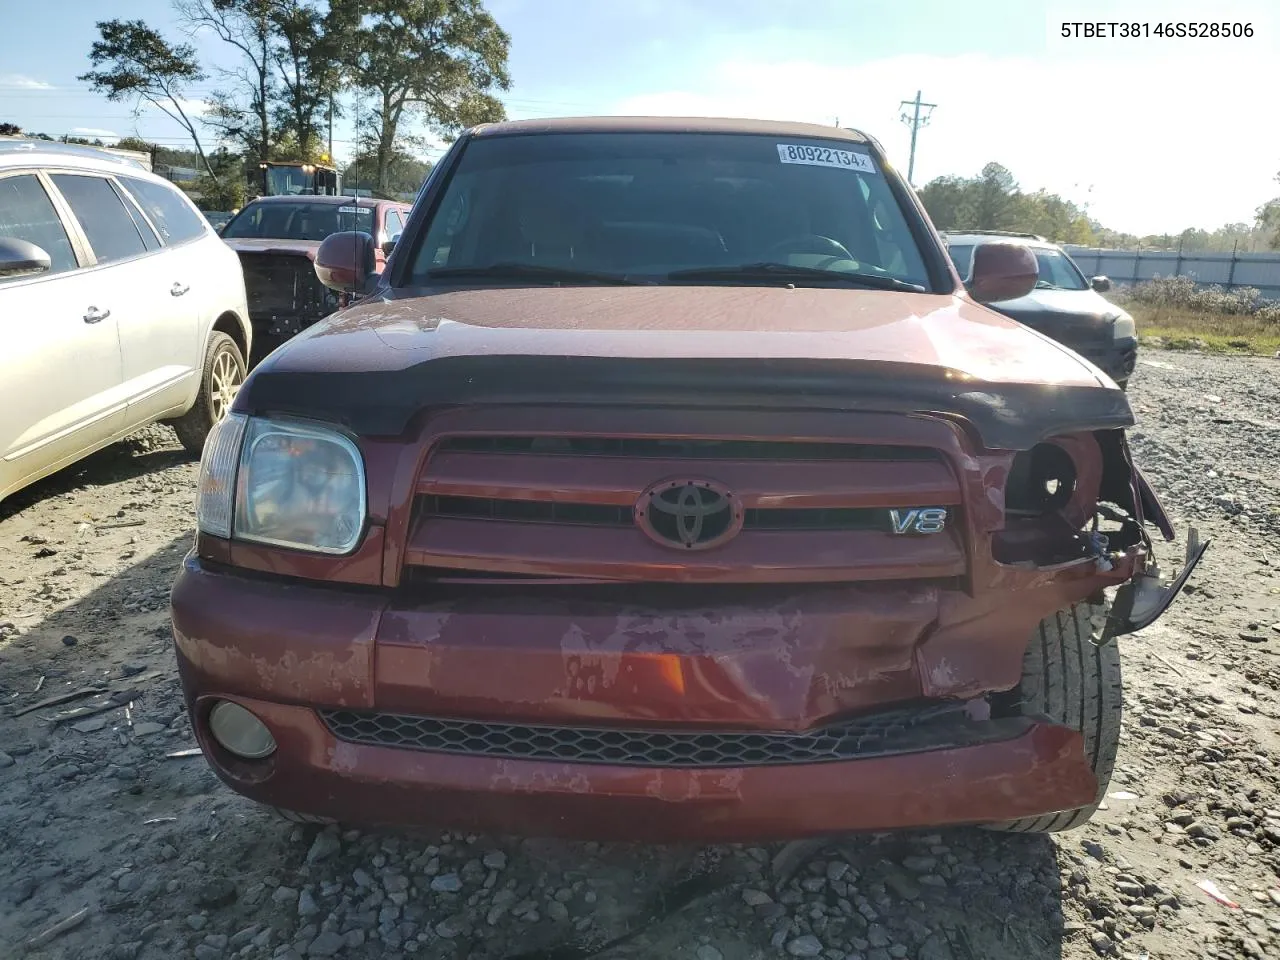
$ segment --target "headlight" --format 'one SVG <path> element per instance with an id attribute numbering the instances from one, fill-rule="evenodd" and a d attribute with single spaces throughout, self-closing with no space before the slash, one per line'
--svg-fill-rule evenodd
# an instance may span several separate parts
<path id="1" fill-rule="evenodd" d="M 1136 336 L 1136 330 L 1135 323 L 1132 317 L 1126 313 L 1120 313 L 1113 318 L 1113 339 L 1118 340 L 1132 338 Z"/>
<path id="2" fill-rule="evenodd" d="M 352 440 L 333 429 L 296 421 L 245 418 L 240 415 L 229 415 L 215 429 L 208 440 L 202 465 L 198 519 L 201 531 L 217 536 L 323 553 L 344 554 L 353 549 L 362 535 L 366 511 L 365 478 L 362 457 Z"/>

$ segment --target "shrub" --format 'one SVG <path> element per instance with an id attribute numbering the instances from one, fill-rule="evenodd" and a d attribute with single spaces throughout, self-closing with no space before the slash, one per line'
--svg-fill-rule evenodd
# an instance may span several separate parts
<path id="1" fill-rule="evenodd" d="M 1153 278 L 1118 290 L 1118 299 L 1130 302 L 1182 311 L 1254 317 L 1267 324 L 1280 323 L 1280 300 L 1265 299 L 1257 288 L 1245 287 L 1227 290 L 1219 285 L 1197 288 L 1195 281 L 1187 276 L 1163 277 L 1158 275 Z"/>

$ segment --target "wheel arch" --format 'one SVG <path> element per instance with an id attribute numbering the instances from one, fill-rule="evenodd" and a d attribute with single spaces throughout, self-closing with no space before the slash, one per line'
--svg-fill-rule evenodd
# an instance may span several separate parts
<path id="1" fill-rule="evenodd" d="M 251 345 L 251 329 L 246 321 L 239 316 L 235 311 L 227 310 L 218 316 L 211 329 L 228 335 L 236 343 L 247 366 Z"/>

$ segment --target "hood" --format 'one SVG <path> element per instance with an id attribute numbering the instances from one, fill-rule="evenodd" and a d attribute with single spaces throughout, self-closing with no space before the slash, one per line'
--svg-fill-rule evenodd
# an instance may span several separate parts
<path id="1" fill-rule="evenodd" d="M 431 403 L 552 395 L 620 399 L 631 390 L 672 397 L 672 391 L 722 389 L 759 404 L 762 390 L 776 395 L 771 404 L 813 400 L 814 392 L 874 395 L 886 406 L 937 409 L 941 398 L 980 394 L 1007 423 L 1019 420 L 1017 395 L 1042 395 L 1062 420 L 1100 403 L 1122 419 L 1132 419 L 1122 393 L 1105 388 L 1090 365 L 1054 341 L 960 297 L 883 291 L 772 286 L 655 286 L 507 287 L 444 291 L 415 296 L 385 291 L 304 331 L 260 366 L 241 390 L 236 406 L 244 411 L 290 409 L 315 415 L 318 407 L 344 421 L 388 429 Z M 1071 400 L 1078 395 L 1101 395 L 1107 400 Z"/>
<path id="2" fill-rule="evenodd" d="M 1109 337 L 1110 319 L 1125 312 L 1092 289 L 1080 290 L 1062 290 L 1038 289 L 1021 298 L 990 304 L 991 309 L 1039 329 L 1049 330 L 1056 322 L 1086 329 L 1104 330 Z"/>
<path id="3" fill-rule="evenodd" d="M 320 241 L 280 239 L 234 238 L 224 239 L 224 242 L 239 254 L 251 253 L 295 255 L 304 256 L 313 261 L 320 246 Z"/>

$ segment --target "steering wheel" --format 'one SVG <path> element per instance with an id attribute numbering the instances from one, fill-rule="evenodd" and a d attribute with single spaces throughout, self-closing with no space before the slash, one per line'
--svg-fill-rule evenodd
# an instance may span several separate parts
<path id="1" fill-rule="evenodd" d="M 823 235 L 807 234 L 788 238 L 770 247 L 766 252 L 766 260 L 772 260 L 792 254 L 810 254 L 825 255 L 831 258 L 831 262 L 838 260 L 855 260 L 850 251 L 837 240 Z"/>

